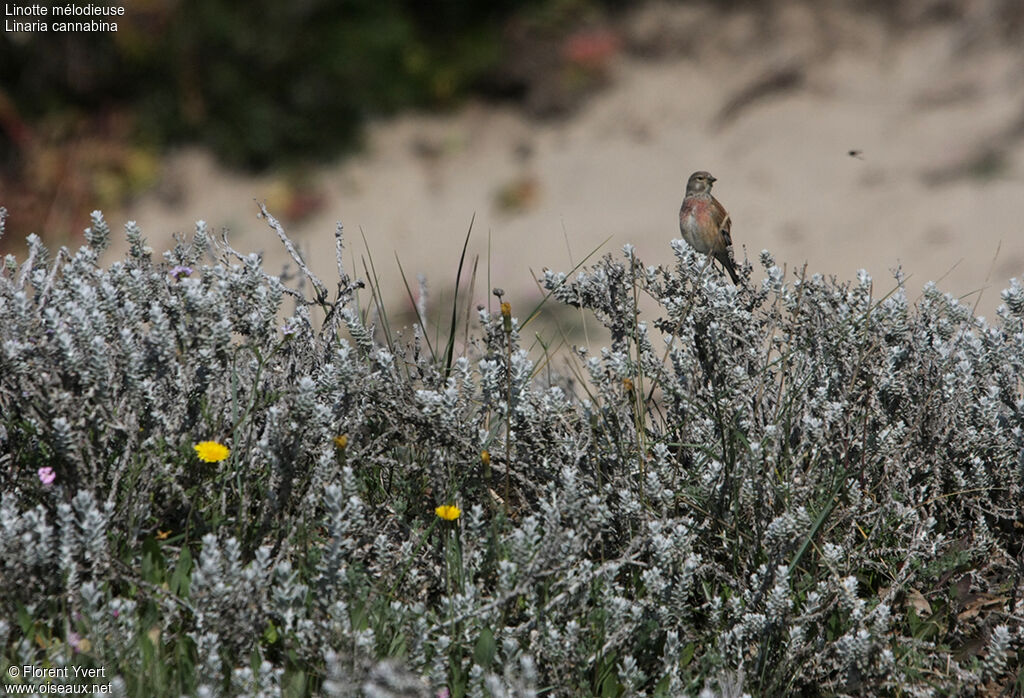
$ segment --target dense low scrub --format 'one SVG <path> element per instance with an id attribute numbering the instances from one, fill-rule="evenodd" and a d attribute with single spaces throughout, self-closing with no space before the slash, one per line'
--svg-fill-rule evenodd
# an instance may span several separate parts
<path id="1" fill-rule="evenodd" d="M 630 248 L 571 275 L 546 272 L 547 302 L 581 307 L 608 328 L 611 346 L 564 361 L 523 349 L 529 315 L 497 301 L 478 311 L 467 342 L 432 340 L 419 324 L 403 333 L 387 321 L 378 291 L 344 275 L 338 232 L 339 279 L 332 289 L 307 271 L 307 296 L 265 272 L 257 255 L 240 255 L 198 223 L 193 238 L 154 261 L 135 224 L 126 226 L 132 251 L 107 269 L 96 264 L 110 233 L 97 213 L 83 248 L 51 254 L 34 238 L 26 260 L 6 259 L 0 274 L 0 666 L 7 684 L 42 680 L 12 677 L 12 666 L 97 668 L 121 695 L 365 695 L 382 696 L 982 694 L 1021 693 L 1024 532 L 1024 288 L 1014 280 L 993 325 L 930 284 L 911 306 L 899 278 L 883 294 L 864 272 L 851 284 L 782 270 L 763 252 L 761 281 L 730 285 L 679 240 L 670 265 L 644 267 Z"/>

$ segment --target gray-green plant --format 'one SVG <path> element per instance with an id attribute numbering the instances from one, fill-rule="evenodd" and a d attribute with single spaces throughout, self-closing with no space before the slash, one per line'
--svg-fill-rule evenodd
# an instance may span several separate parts
<path id="1" fill-rule="evenodd" d="M 111 233 L 97 212 L 80 249 L 51 252 L 33 236 L 26 259 L 4 258 L 0 282 L 0 668 L 31 666 L 103 668 L 118 695 L 534 696 L 539 695 L 956 695 L 1022 691 L 1024 412 L 1024 287 L 1013 279 L 993 324 L 930 283 L 912 305 L 900 273 L 883 294 L 865 272 L 849 283 L 784 270 L 763 252 L 759 282 L 748 262 L 734 287 L 679 240 L 667 264 L 645 267 L 631 247 L 570 274 L 546 272 L 540 281 L 549 302 L 578 307 L 608 328 L 609 347 L 550 356 L 523 346 L 536 326 L 482 306 L 455 352 L 427 345 L 424 326 L 405 331 L 386 321 L 383 293 L 345 272 L 342 228 L 337 229 L 338 279 L 330 288 L 304 264 L 279 223 L 262 211 L 300 265 L 302 283 L 268 274 L 257 255 L 239 253 L 199 222 L 192 237 L 156 259 L 134 222 L 126 226 L 130 252 L 106 268 L 97 263 Z M 227 458 L 202 460 L 197 445 L 211 440 L 229 448 Z M 437 516 L 442 504 L 459 507 L 454 521 Z"/>

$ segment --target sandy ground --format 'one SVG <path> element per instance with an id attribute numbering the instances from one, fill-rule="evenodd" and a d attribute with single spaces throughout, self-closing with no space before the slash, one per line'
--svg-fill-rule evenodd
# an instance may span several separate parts
<path id="1" fill-rule="evenodd" d="M 936 25 L 895 36 L 871 17 L 832 16 L 828 24 L 799 7 L 776 18 L 771 37 L 752 40 L 762 29 L 752 14 L 721 18 L 707 37 L 699 33 L 707 19 L 692 9 L 654 5 L 619 28 L 632 46 L 660 46 L 656 60 L 625 51 L 609 65 L 611 83 L 568 120 L 540 122 L 513 108 L 471 104 L 450 115 L 411 115 L 371 125 L 365 154 L 304 173 L 326 202 L 315 214 L 286 225 L 322 278 L 334 279 L 333 233 L 336 220 L 344 223 L 350 263 L 364 255 L 363 232 L 391 302 L 404 301 L 395 254 L 409 275 L 425 274 L 436 298 L 452 283 L 465 231 L 476 215 L 470 250 L 486 263 L 490 238 L 490 286 L 503 286 L 515 300 L 537 297 L 531 270 L 565 270 L 610 237 L 604 249 L 618 255 L 622 244 L 633 243 L 646 264 L 671 262 L 670 240 L 678 236 L 678 209 L 688 174 L 702 168 L 718 177 L 715 194 L 731 212 L 737 254 L 756 260 L 764 248 L 788 266 L 848 279 L 867 268 L 881 294 L 893 287 L 891 268 L 902 266 L 912 298 L 929 279 L 991 316 L 1010 277 L 1024 275 L 1024 51 L 972 42 L 964 26 Z M 114 224 L 137 219 L 155 249 L 166 249 L 171 232 L 190 232 L 196 219 L 229 229 L 236 250 L 264 250 L 268 269 L 279 270 L 286 257 L 270 230 L 256 218 L 254 199 L 267 199 L 272 209 L 288 179 L 282 173 L 253 178 L 222 171 L 202 152 L 186 151 L 169 159 L 160 189 L 109 219 Z M 681 37 L 694 38 L 682 50 L 663 50 Z M 477 285 L 478 300 L 484 301 L 486 276 Z"/>

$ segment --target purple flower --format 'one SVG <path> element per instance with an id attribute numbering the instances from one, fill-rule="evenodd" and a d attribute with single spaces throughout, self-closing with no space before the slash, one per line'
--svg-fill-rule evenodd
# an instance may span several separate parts
<path id="1" fill-rule="evenodd" d="M 193 269 L 190 267 L 182 265 L 176 265 L 170 270 L 169 275 L 171 276 L 176 280 L 177 280 L 184 276 L 186 277 L 191 275 L 193 273 Z"/>
<path id="2" fill-rule="evenodd" d="M 40 480 L 44 485 L 50 485 L 56 480 L 56 474 L 52 467 L 43 467 L 38 469 L 37 473 Z"/>
<path id="3" fill-rule="evenodd" d="M 67 637 L 68 643 L 76 654 L 80 652 L 89 652 L 91 649 L 91 644 L 90 639 L 81 637 L 78 633 L 71 631 Z"/>

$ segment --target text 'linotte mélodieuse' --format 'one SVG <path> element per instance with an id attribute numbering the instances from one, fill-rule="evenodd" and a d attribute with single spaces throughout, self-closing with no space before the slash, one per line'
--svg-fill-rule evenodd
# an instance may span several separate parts
<path id="1" fill-rule="evenodd" d="M 4 28 L 6 32 L 117 32 L 117 22 L 103 20 L 123 16 L 126 9 L 122 6 L 112 6 L 92 4 L 76 5 L 54 5 L 5 3 L 5 24 Z M 70 18 L 78 21 L 43 21 L 42 17 L 51 18 Z M 32 18 L 25 21 L 20 21 L 9 17 L 24 18 Z"/>

